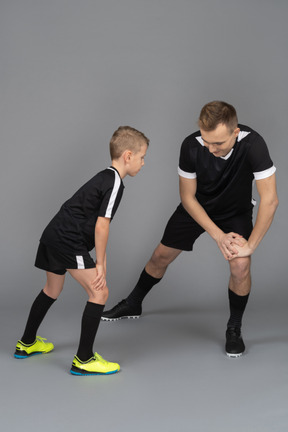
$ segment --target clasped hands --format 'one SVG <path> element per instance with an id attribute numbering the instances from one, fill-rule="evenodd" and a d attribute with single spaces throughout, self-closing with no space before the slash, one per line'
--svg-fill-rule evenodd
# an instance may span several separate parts
<path id="1" fill-rule="evenodd" d="M 233 232 L 228 233 L 222 233 L 216 241 L 217 241 L 218 246 L 226 260 L 230 261 L 236 258 L 242 257 L 246 257 L 251 255 L 253 251 L 251 249 L 248 244 L 248 241 L 238 234 Z"/>

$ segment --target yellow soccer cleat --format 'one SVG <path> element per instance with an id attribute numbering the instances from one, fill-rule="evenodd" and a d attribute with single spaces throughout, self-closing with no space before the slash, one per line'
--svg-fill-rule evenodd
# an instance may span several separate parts
<path id="1" fill-rule="evenodd" d="M 37 336 L 35 341 L 31 344 L 26 344 L 20 340 L 18 342 L 16 346 L 16 350 L 14 354 L 14 357 L 18 359 L 22 359 L 35 355 L 48 353 L 54 349 L 54 345 L 52 343 L 46 342 L 45 342 L 47 339 Z"/>
<path id="2" fill-rule="evenodd" d="M 115 363 L 109 362 L 102 358 L 102 356 L 96 353 L 95 353 L 93 357 L 83 363 L 77 356 L 74 357 L 72 365 L 70 372 L 74 375 L 83 376 L 97 375 L 112 374 L 118 372 L 120 368 L 119 364 Z"/>

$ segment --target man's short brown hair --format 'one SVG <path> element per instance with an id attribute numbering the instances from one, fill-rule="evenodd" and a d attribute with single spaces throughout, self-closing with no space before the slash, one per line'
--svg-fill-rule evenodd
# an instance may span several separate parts
<path id="1" fill-rule="evenodd" d="M 220 124 L 224 124 L 233 132 L 237 127 L 238 123 L 237 114 L 235 108 L 231 105 L 225 102 L 221 101 L 213 101 L 206 104 L 202 109 L 198 120 L 198 124 L 199 128 L 204 130 L 208 132 L 214 130 Z"/>
<path id="2" fill-rule="evenodd" d="M 122 154 L 126 150 L 130 150 L 136 153 L 140 150 L 143 144 L 149 145 L 149 139 L 141 132 L 129 126 L 120 126 L 113 134 L 110 143 L 110 151 L 111 159 L 118 159 Z"/>

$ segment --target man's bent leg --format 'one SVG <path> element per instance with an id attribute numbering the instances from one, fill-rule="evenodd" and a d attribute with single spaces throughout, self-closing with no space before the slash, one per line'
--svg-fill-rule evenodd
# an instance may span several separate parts
<path id="1" fill-rule="evenodd" d="M 242 319 L 249 297 L 251 286 L 251 275 L 250 271 L 251 257 L 245 258 L 237 258 L 230 262 L 230 269 L 231 273 L 228 292 L 230 311 L 230 317 L 227 324 L 226 340 L 226 353 L 231 357 L 238 357 L 244 352 L 245 346 L 241 336 Z"/>
<path id="2" fill-rule="evenodd" d="M 175 260 L 177 256 L 182 252 L 180 250 L 167 247 L 160 243 L 155 250 L 151 258 L 142 272 L 138 281 L 135 287 L 125 300 L 123 300 L 110 310 L 104 312 L 102 315 L 102 320 L 116 320 L 126 318 L 139 318 L 142 312 L 142 303 L 147 294 L 149 293 L 153 286 L 160 282 L 165 273 L 167 268 L 171 262 Z"/>

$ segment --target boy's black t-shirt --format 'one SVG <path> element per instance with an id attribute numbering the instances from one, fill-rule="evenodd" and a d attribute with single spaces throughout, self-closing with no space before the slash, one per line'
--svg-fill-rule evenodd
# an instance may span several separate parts
<path id="1" fill-rule="evenodd" d="M 240 131 L 234 146 L 228 154 L 224 157 L 215 157 L 204 145 L 200 131 L 198 131 L 187 137 L 184 141 L 181 148 L 178 172 L 181 177 L 193 179 L 197 178 L 197 187 L 196 198 L 206 211 L 209 216 L 215 220 L 226 218 L 245 213 L 251 210 L 255 202 L 252 198 L 252 183 L 254 179 L 259 180 L 271 176 L 276 170 L 270 157 L 267 146 L 263 138 L 256 132 L 247 126 L 239 125 Z"/>
<path id="2" fill-rule="evenodd" d="M 62 205 L 59 211 L 44 230 L 40 240 L 45 245 L 53 247 L 64 253 L 78 253 L 92 250 L 95 246 L 95 226 L 98 216 L 113 219 L 122 197 L 124 188 L 122 180 L 117 170 L 113 167 L 110 167 L 97 174 L 85 184 L 68 200 Z"/>

